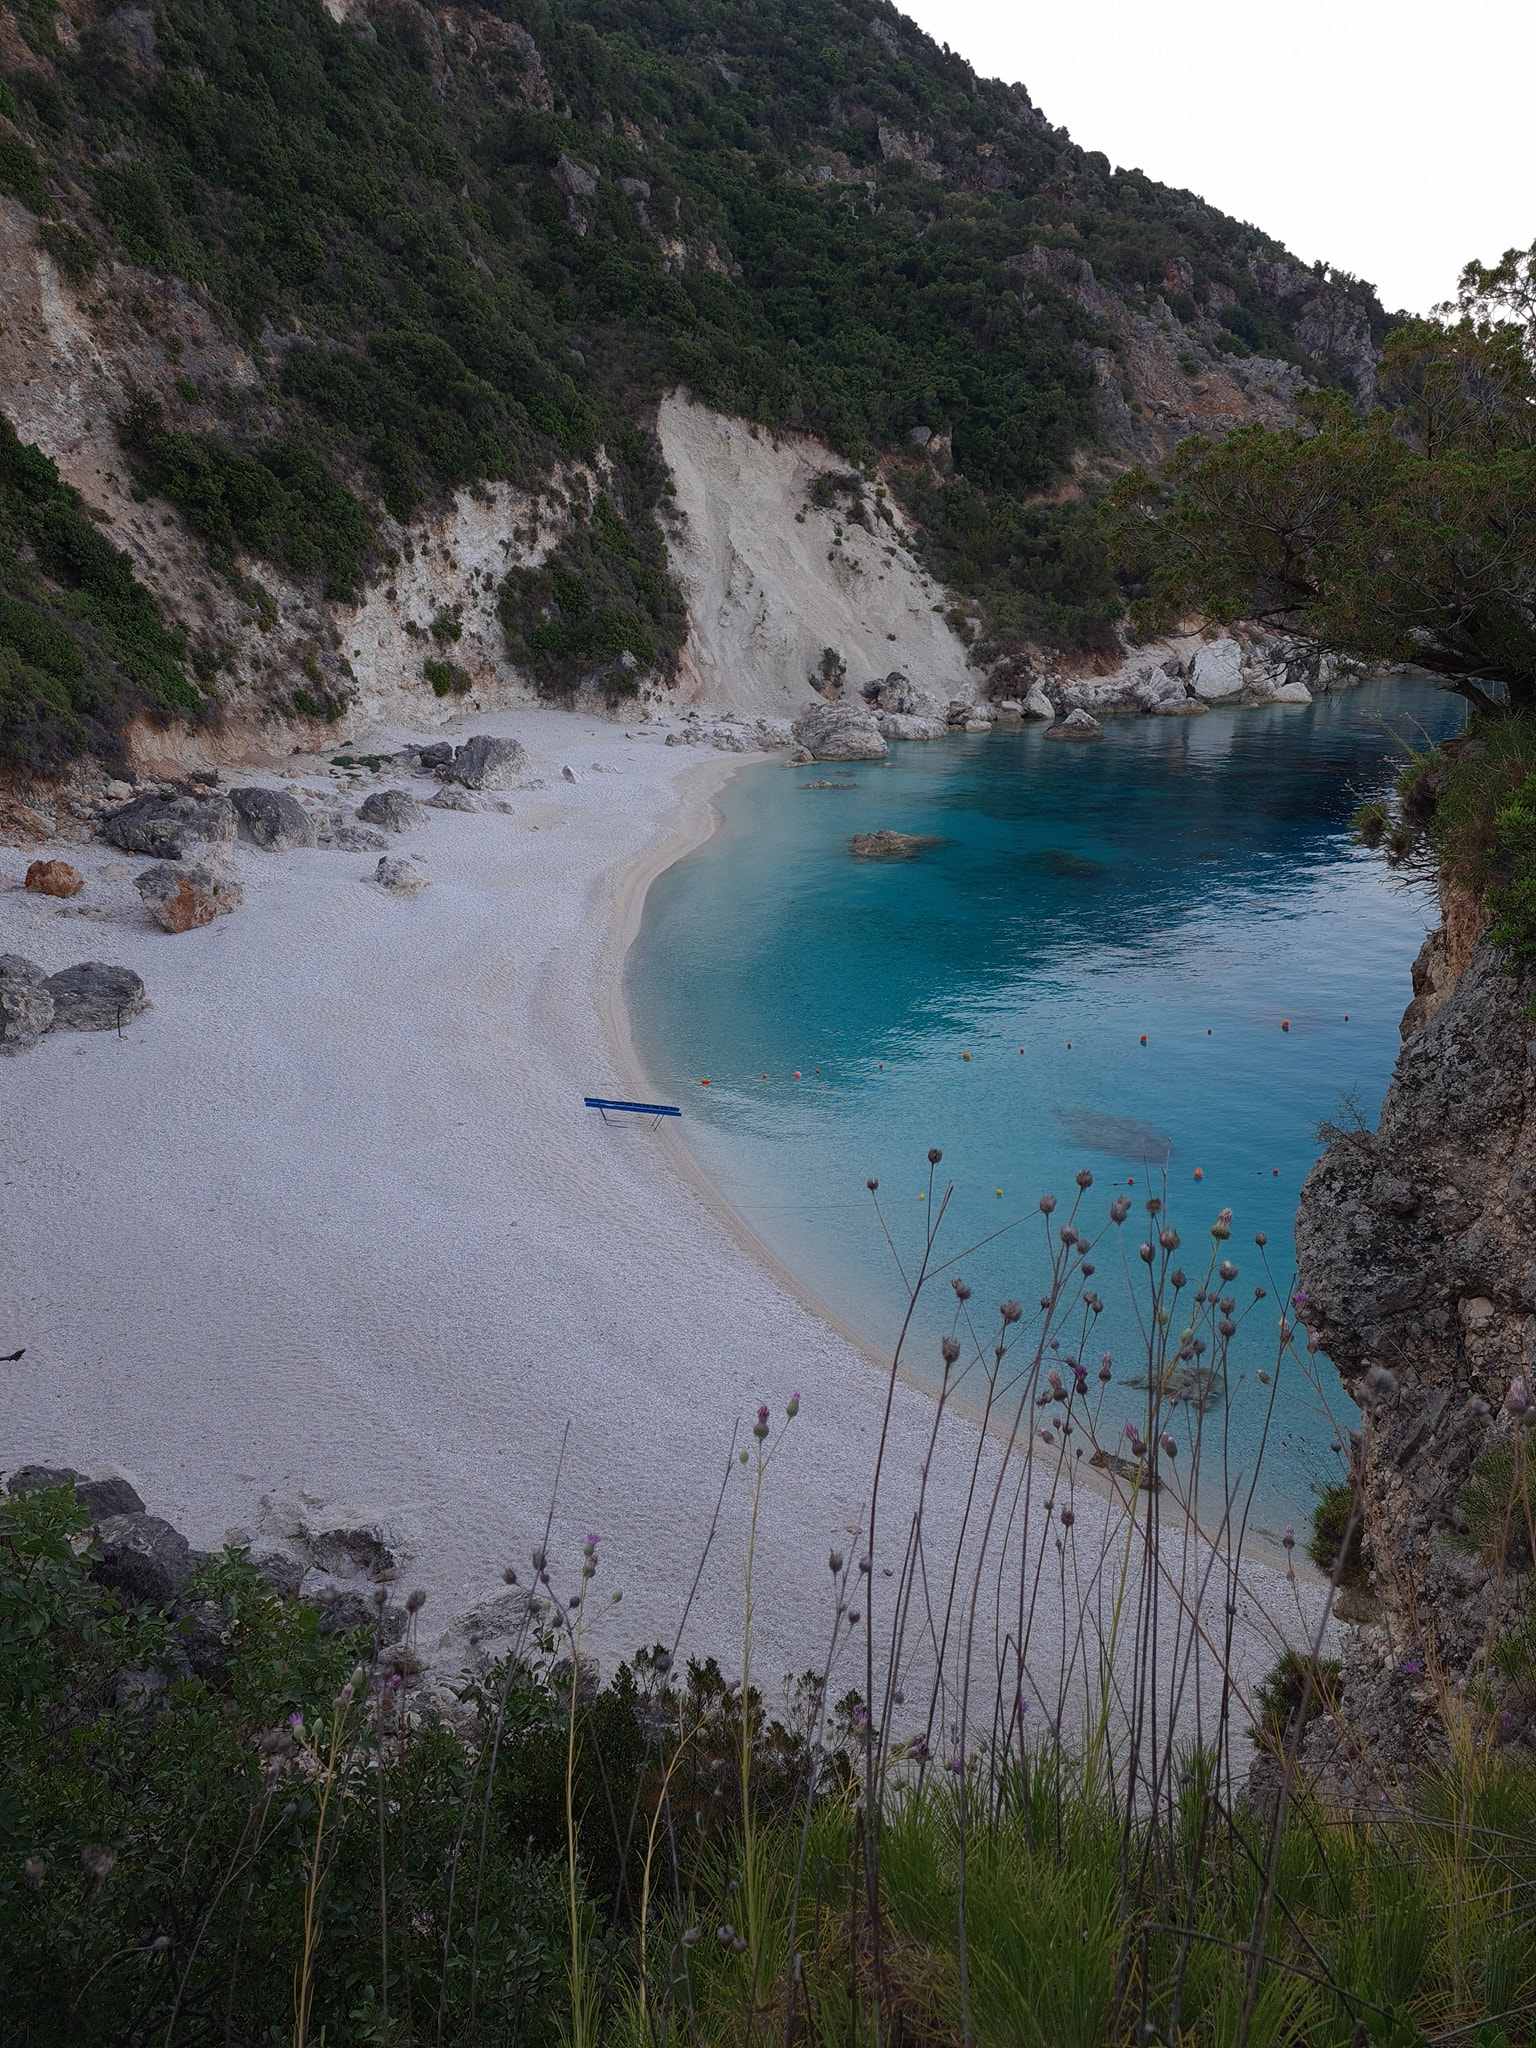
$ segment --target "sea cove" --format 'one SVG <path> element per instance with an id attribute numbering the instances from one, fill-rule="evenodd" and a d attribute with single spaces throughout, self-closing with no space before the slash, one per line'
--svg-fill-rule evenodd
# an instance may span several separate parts
<path id="1" fill-rule="evenodd" d="M 1404 680 L 1290 706 L 1181 719 L 1110 720 L 1102 743 L 1064 749 L 1031 728 L 894 748 L 888 762 L 748 769 L 722 792 L 718 833 L 653 884 L 628 979 L 636 1041 L 649 1072 L 684 1105 L 692 1150 L 741 1217 L 820 1300 L 887 1356 L 907 1305 L 893 1250 L 914 1271 L 928 1215 L 927 1148 L 943 1148 L 935 1191 L 954 1183 L 938 1253 L 973 1286 L 976 1330 L 988 1342 L 998 1301 L 1038 1299 L 1045 1260 L 1039 1194 L 1070 1198 L 1079 1168 L 1096 1176 L 1084 1227 L 1097 1233 L 1110 1192 L 1129 1192 L 1138 1207 L 1100 1249 L 1104 1312 L 1089 1342 L 1132 1376 L 1140 1340 L 1123 1269 L 1146 1225 L 1141 1200 L 1166 1194 L 1198 1285 L 1216 1211 L 1230 1206 L 1244 1320 L 1229 1418 L 1233 1474 L 1252 1468 L 1271 1402 L 1256 1373 L 1274 1368 L 1279 1307 L 1292 1287 L 1292 1217 L 1322 1124 L 1374 1118 L 1396 1054 L 1406 970 L 1434 913 L 1430 891 L 1353 847 L 1348 820 L 1357 804 L 1387 788 L 1405 750 L 1459 729 L 1462 707 L 1434 686 Z M 1279 1372 L 1258 1504 L 1260 1524 L 1305 1519 L 1314 1483 L 1332 1475 L 1335 1421 L 1353 1413 L 1325 1361 L 1312 1385 L 1294 1360 Z M 941 1279 L 904 1357 L 917 1377 L 938 1383 L 938 1331 L 953 1324 L 954 1299 Z M 854 859 L 849 840 L 882 827 L 939 840 L 907 860 Z"/>

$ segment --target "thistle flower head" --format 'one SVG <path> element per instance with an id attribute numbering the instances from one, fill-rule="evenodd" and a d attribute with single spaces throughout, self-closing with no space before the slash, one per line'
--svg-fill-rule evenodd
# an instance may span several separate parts
<path id="1" fill-rule="evenodd" d="M 1057 1197 L 1052 1193 L 1044 1193 L 1039 1198 L 1038 1206 L 1041 1213 L 1048 1215 L 1054 1212 L 1057 1205 Z"/>
<path id="2" fill-rule="evenodd" d="M 952 1335 L 945 1335 L 941 1341 L 941 1352 L 945 1366 L 951 1366 L 958 1360 L 960 1353 L 960 1347 L 959 1340 Z"/>
<path id="3" fill-rule="evenodd" d="M 1130 1211 L 1131 1204 L 1128 1197 L 1122 1195 L 1116 1197 L 1111 1204 L 1109 1213 L 1112 1222 L 1118 1225 L 1123 1224 Z"/>
<path id="4" fill-rule="evenodd" d="M 952 1276 L 951 1285 L 954 1293 L 958 1300 L 963 1302 L 971 1298 L 972 1290 L 968 1283 L 959 1275 Z"/>
<path id="5" fill-rule="evenodd" d="M 942 1161 L 942 1149 L 934 1147 L 929 1149 L 927 1154 L 928 1164 L 935 1166 Z"/>
<path id="6" fill-rule="evenodd" d="M 786 1417 L 792 1421 L 799 1412 L 801 1397 L 799 1391 L 795 1391 L 791 1395 L 786 1405 Z"/>
<path id="7" fill-rule="evenodd" d="M 1010 1299 L 1000 1304 L 1000 1315 L 1004 1324 L 1011 1325 L 1019 1321 L 1023 1313 L 1021 1305 L 1017 1300 Z"/>
<path id="8" fill-rule="evenodd" d="M 1076 1184 L 1080 1189 L 1085 1190 L 1093 1185 L 1093 1175 L 1089 1170 L 1081 1169 L 1075 1176 Z"/>

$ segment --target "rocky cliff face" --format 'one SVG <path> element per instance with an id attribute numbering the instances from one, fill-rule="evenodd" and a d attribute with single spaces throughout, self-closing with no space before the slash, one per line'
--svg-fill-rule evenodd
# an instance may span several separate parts
<path id="1" fill-rule="evenodd" d="M 1486 1722 L 1497 1739 L 1536 1742 L 1536 1689 L 1517 1652 L 1531 1606 L 1530 1552 L 1518 1506 L 1505 1524 L 1477 1495 L 1507 1487 L 1520 1420 L 1505 1407 L 1511 1383 L 1529 1379 L 1536 1338 L 1536 973 L 1513 974 L 1478 932 L 1476 907 L 1453 897 L 1415 966 L 1415 997 L 1404 1019 L 1405 1042 L 1377 1129 L 1338 1134 L 1304 1186 L 1296 1233 L 1304 1319 L 1365 1413 L 1356 1447 L 1369 1592 L 1340 1596 L 1345 1615 L 1366 1617 L 1347 1653 L 1344 1704 L 1309 1740 L 1314 1761 L 1333 1765 L 1358 1790 L 1388 1786 L 1448 1740 L 1448 1722 L 1463 1713 Z M 1536 1459 L 1536 1443 L 1526 1428 L 1521 1455 Z"/>

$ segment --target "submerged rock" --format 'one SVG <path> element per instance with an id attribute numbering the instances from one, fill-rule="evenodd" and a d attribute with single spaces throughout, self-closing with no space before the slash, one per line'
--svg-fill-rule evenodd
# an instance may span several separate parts
<path id="1" fill-rule="evenodd" d="M 855 857 L 869 859 L 908 859 L 943 842 L 937 835 L 912 835 L 884 828 L 872 832 L 855 835 L 850 842 L 851 851 Z"/>
<path id="2" fill-rule="evenodd" d="M 1172 1141 L 1163 1133 L 1133 1117 L 1118 1115 L 1084 1107 L 1056 1109 L 1055 1116 L 1065 1132 L 1079 1145 L 1142 1165 L 1161 1166 L 1170 1163 L 1174 1153 Z"/>
<path id="3" fill-rule="evenodd" d="M 858 785 L 851 781 L 841 781 L 823 778 L 798 785 L 801 789 L 810 791 L 823 790 L 840 790 L 845 791 L 855 789 Z"/>
<path id="4" fill-rule="evenodd" d="M 169 933 L 178 934 L 210 924 L 218 916 L 237 910 L 244 902 L 243 888 L 233 877 L 204 862 L 158 863 L 137 876 L 135 885 L 150 915 Z"/>
<path id="5" fill-rule="evenodd" d="M 818 703 L 806 708 L 795 720 L 793 734 L 794 740 L 816 760 L 884 759 L 887 753 L 887 745 L 872 714 L 855 706 Z"/>
<path id="6" fill-rule="evenodd" d="M 1068 879 L 1083 880 L 1100 878 L 1110 872 L 1106 863 L 1073 852 L 1069 849 L 1045 848 L 1037 855 L 1033 864 L 1055 879 Z"/>
<path id="7" fill-rule="evenodd" d="M 143 980 L 130 969 L 101 962 L 84 962 L 53 975 L 44 985 L 53 1002 L 55 1028 L 78 1030 L 111 1030 L 149 1007 Z"/>

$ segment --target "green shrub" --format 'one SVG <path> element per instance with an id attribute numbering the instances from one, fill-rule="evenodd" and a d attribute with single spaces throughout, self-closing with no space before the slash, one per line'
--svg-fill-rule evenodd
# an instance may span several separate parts
<path id="1" fill-rule="evenodd" d="M 188 676 L 185 638 L 165 622 L 155 600 L 138 581 L 127 557 L 110 544 L 50 461 L 0 417 L 0 711 L 0 761 L 27 769 L 51 769 L 88 750 L 112 757 L 125 722 L 136 716 L 195 715 L 205 707 L 203 693 Z"/>
<path id="2" fill-rule="evenodd" d="M 141 485 L 172 502 L 227 567 L 242 550 L 266 558 L 301 580 L 318 580 L 329 598 L 356 598 L 374 547 L 373 521 L 358 498 L 333 478 L 315 448 L 293 437 L 241 447 L 216 434 L 167 429 L 156 401 L 139 398 L 118 428 Z"/>
<path id="3" fill-rule="evenodd" d="M 1319 1570 L 1332 1576 L 1337 1566 L 1337 1580 L 1340 1585 L 1357 1584 L 1363 1573 L 1362 1540 L 1364 1531 L 1357 1517 L 1355 1492 L 1350 1484 L 1342 1482 L 1322 1489 L 1312 1516 L 1312 1532 L 1308 1544 L 1308 1554 Z"/>
<path id="4" fill-rule="evenodd" d="M 1486 1563 L 1502 1568 L 1525 1569 L 1532 1563 L 1532 1528 L 1536 1521 L 1536 1454 L 1504 1439 L 1496 1443 L 1477 1460 L 1459 1498 L 1459 1508 L 1469 1542 Z"/>
<path id="5" fill-rule="evenodd" d="M 1298 1719 L 1302 1726 L 1324 1712 L 1332 1711 L 1338 1702 L 1341 1666 L 1338 1660 L 1318 1658 L 1288 1649 L 1256 1690 L 1260 1732 L 1272 1743 L 1278 1744 L 1295 1735 Z"/>
<path id="6" fill-rule="evenodd" d="M 462 666 L 449 660 L 428 658 L 423 663 L 423 676 L 438 697 L 467 694 L 472 687 L 472 678 Z"/>
<path id="7" fill-rule="evenodd" d="M 610 696 L 632 693 L 644 672 L 671 675 L 687 633 L 687 605 L 670 569 L 665 540 L 656 516 L 664 470 L 654 437 L 630 429 L 616 443 L 610 483 L 537 568 L 512 569 L 502 583 L 498 607 L 510 655 L 551 695 L 567 694 L 585 678 L 596 675 Z"/>

